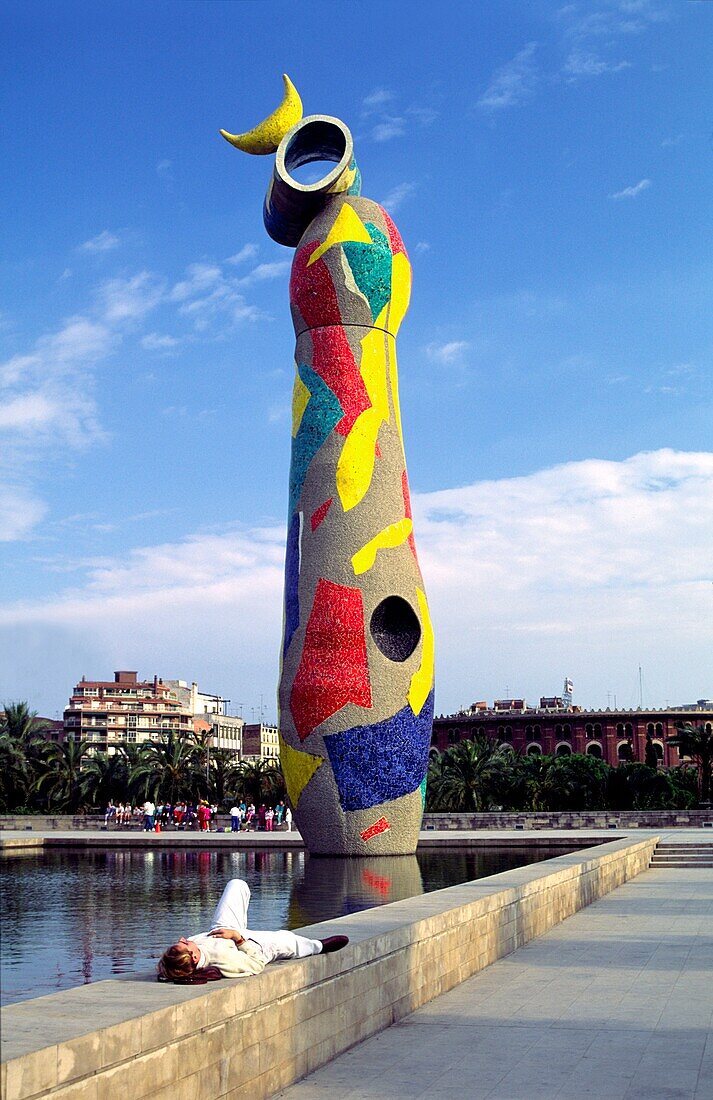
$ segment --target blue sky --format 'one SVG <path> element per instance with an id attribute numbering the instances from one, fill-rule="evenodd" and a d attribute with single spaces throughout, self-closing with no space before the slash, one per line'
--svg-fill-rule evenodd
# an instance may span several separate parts
<path id="1" fill-rule="evenodd" d="M 281 617 L 281 561 L 289 453 L 293 339 L 286 298 L 291 251 L 268 240 L 260 211 L 273 159 L 238 154 L 216 132 L 248 129 L 280 102 L 282 72 L 290 73 L 308 112 L 337 114 L 351 127 L 366 194 L 391 209 L 415 267 L 412 304 L 399 337 L 401 395 L 419 548 L 438 635 L 438 712 L 484 697 L 555 694 L 568 674 L 583 705 L 635 704 L 641 663 L 645 704 L 661 705 L 710 696 L 712 507 L 710 186 L 713 163 L 713 6 L 646 0 L 450 3 L 436 18 L 426 3 L 28 3 L 0 12 L 0 31 L 13 49 L 3 71 L 2 200 L 5 211 L 0 332 L 0 699 L 27 698 L 42 714 L 59 712 L 78 677 L 107 678 L 116 667 L 194 680 L 243 706 L 273 716 Z"/>

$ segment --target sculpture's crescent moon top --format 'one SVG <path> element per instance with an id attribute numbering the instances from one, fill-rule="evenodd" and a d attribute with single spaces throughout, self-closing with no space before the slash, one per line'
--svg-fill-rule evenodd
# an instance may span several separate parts
<path id="1" fill-rule="evenodd" d="M 233 135 L 221 129 L 220 133 L 226 140 L 237 148 L 249 154 L 260 155 L 275 153 L 284 135 L 302 118 L 303 110 L 301 98 L 287 75 L 283 73 L 284 91 L 283 100 L 277 108 L 253 129 L 241 134 Z"/>

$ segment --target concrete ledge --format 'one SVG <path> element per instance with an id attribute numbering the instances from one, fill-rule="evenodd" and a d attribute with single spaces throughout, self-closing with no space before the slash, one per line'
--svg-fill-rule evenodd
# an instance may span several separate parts
<path id="1" fill-rule="evenodd" d="M 8 1100 L 116 1100 L 263 1100 L 368 1036 L 384 1028 L 646 869 L 658 838 L 653 836 L 632 841 L 624 839 L 311 927 L 307 933 L 315 937 L 346 931 L 352 943 L 338 954 L 272 965 L 261 976 L 203 987 L 159 986 L 150 974 L 102 982 L 12 1006 L 2 1011 L 3 1060 L 0 1093 Z"/>

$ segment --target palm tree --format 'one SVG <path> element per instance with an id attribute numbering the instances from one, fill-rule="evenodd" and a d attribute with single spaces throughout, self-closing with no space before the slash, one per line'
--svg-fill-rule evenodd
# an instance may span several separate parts
<path id="1" fill-rule="evenodd" d="M 209 770 L 209 791 L 211 800 L 221 806 L 229 796 L 229 792 L 234 792 L 239 782 L 239 768 L 235 753 L 228 749 L 214 749 L 210 755 L 208 766 Z"/>
<path id="2" fill-rule="evenodd" d="M 30 763 L 20 743 L 6 733 L 0 730 L 0 812 L 11 813 L 25 807 L 27 795 L 32 785 L 33 775 Z"/>
<path id="3" fill-rule="evenodd" d="M 47 746 L 44 761 L 44 769 L 35 782 L 36 791 L 46 791 L 49 805 L 60 810 L 76 812 L 84 794 L 82 782 L 82 765 L 91 748 L 87 740 L 78 741 L 71 739 L 61 743 L 52 743 Z"/>
<path id="4" fill-rule="evenodd" d="M 82 769 L 82 788 L 85 795 L 93 805 L 103 809 L 110 800 L 123 802 L 129 798 L 129 767 L 126 753 L 119 749 L 112 754 L 96 752 L 90 757 Z"/>
<path id="5" fill-rule="evenodd" d="M 698 790 L 700 803 L 708 802 L 711 797 L 711 776 L 713 764 L 713 730 L 710 723 L 695 725 L 691 722 L 677 723 L 677 733 L 667 739 L 669 743 L 678 748 L 681 757 L 690 757 L 696 764 L 698 768 Z"/>
<path id="6" fill-rule="evenodd" d="M 429 809 L 462 812 L 485 812 L 496 801 L 506 769 L 512 760 L 512 750 L 509 746 L 496 743 L 483 734 L 470 740 L 463 741 L 447 750 L 437 763 L 433 762 L 429 770 Z"/>
<path id="7" fill-rule="evenodd" d="M 248 801 L 257 806 L 267 798 L 284 797 L 284 780 L 278 760 L 268 759 L 258 759 L 254 761 L 241 760 L 236 769 L 237 791 Z"/>
<path id="8" fill-rule="evenodd" d="M 30 710 L 27 702 L 19 701 L 15 703 L 3 703 L 4 713 L 0 722 L 0 732 L 5 733 L 25 748 L 35 743 L 40 739 L 44 741 L 42 733 L 49 726 L 46 720 L 38 718 L 36 712 Z"/>
<path id="9" fill-rule="evenodd" d="M 193 737 L 184 735 L 176 736 L 170 731 L 165 740 L 145 742 L 140 748 L 138 761 L 130 774 L 130 782 L 136 791 L 142 791 L 144 796 L 152 795 L 154 799 L 168 801 L 172 806 L 179 798 L 194 799 L 196 795 L 205 793 L 206 783 L 205 776 L 200 767 L 199 749 Z"/>

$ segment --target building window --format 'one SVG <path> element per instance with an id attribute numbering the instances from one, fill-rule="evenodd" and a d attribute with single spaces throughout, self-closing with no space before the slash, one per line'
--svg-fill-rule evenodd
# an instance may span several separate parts
<path id="1" fill-rule="evenodd" d="M 559 757 L 564 756 L 571 755 L 572 751 L 570 744 L 565 743 L 561 743 L 556 746 L 555 755 Z"/>
<path id="2" fill-rule="evenodd" d="M 601 745 L 595 742 L 592 742 L 587 746 L 586 753 L 598 759 L 602 759 L 602 749 Z"/>
<path id="3" fill-rule="evenodd" d="M 617 755 L 619 762 L 629 762 L 632 758 L 632 751 L 631 744 L 627 741 L 621 741 L 617 747 Z"/>
<path id="4" fill-rule="evenodd" d="M 527 755 L 532 756 L 541 755 L 542 750 L 540 744 L 532 743 L 527 746 L 526 753 Z"/>

